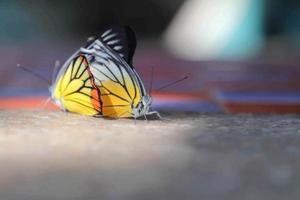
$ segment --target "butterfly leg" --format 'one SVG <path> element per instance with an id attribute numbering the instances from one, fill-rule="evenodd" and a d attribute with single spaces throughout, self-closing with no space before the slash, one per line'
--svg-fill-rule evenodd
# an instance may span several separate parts
<path id="1" fill-rule="evenodd" d="M 47 106 L 51 99 L 49 96 L 46 100 L 44 100 L 40 103 L 39 104 L 37 107 L 42 107 L 40 108 L 45 109 L 46 105 Z"/>
<path id="2" fill-rule="evenodd" d="M 134 116 L 134 123 L 136 126 L 136 120 L 137 120 L 136 116 Z"/>
<path id="3" fill-rule="evenodd" d="M 149 112 L 146 114 L 150 116 L 155 115 L 155 117 L 159 119 L 160 121 L 162 119 L 161 114 L 160 116 L 159 112 L 155 111 L 150 111 L 152 112 Z"/>
<path id="4" fill-rule="evenodd" d="M 144 114 L 144 117 L 147 122 L 148 122 L 148 120 L 146 114 Z"/>

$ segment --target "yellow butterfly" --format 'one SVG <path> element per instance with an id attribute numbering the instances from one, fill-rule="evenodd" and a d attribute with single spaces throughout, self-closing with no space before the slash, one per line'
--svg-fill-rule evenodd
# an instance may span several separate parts
<path id="1" fill-rule="evenodd" d="M 60 70 L 54 83 L 51 88 L 52 98 L 57 105 L 62 109 L 67 111 L 86 115 L 119 118 L 132 117 L 134 118 L 152 116 L 160 117 L 159 113 L 155 111 L 151 111 L 151 107 L 152 99 L 146 92 L 143 84 L 139 76 L 132 65 L 132 59 L 136 46 L 136 41 L 134 32 L 127 26 L 122 28 L 112 28 L 106 31 L 99 37 L 82 48 L 73 54 L 63 66 Z"/>

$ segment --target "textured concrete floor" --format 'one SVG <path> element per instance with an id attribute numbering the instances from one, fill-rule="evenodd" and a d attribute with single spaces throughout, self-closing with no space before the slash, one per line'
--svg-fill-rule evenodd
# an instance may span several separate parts
<path id="1" fill-rule="evenodd" d="M 55 111 L 27 110 L 19 111 L 0 111 L 0 199 L 9 200 L 47 200 L 60 199 L 77 200 L 81 199 L 90 200 L 106 199 L 110 200 L 195 199 L 237 199 L 299 199 L 300 189 L 300 116 L 294 115 L 236 115 L 214 114 L 195 114 L 183 113 L 163 114 L 166 120 L 158 121 L 110 120 L 82 116 Z"/>

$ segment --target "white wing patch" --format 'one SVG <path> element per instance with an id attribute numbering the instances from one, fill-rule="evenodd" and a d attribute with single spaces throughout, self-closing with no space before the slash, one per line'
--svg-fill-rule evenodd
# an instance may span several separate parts
<path id="1" fill-rule="evenodd" d="M 108 35 L 103 38 L 104 43 L 105 42 L 118 35 L 115 33 L 112 34 Z"/>
<path id="2" fill-rule="evenodd" d="M 121 71 L 119 71 L 123 68 L 118 67 L 114 62 L 110 61 L 108 66 L 107 66 L 113 73 L 117 78 L 120 83 L 124 85 L 125 84 L 123 78 L 124 75 L 125 77 L 125 74 L 121 74 Z"/>
<path id="3" fill-rule="evenodd" d="M 112 45 L 116 44 L 120 42 L 120 40 L 114 40 L 107 42 L 108 45 Z"/>
<path id="4" fill-rule="evenodd" d="M 109 34 L 110 32 L 111 34 L 112 29 L 110 29 L 106 31 L 101 35 L 101 39 L 102 38 Z"/>
<path id="5" fill-rule="evenodd" d="M 123 47 L 121 46 L 115 46 L 113 49 L 117 51 L 121 50 Z"/>
<path id="6" fill-rule="evenodd" d="M 125 55 L 116 54 L 116 52 L 112 51 L 108 48 L 100 41 L 96 40 L 94 44 L 87 49 L 81 49 L 82 53 L 89 54 L 90 66 L 91 71 L 95 78 L 96 85 L 103 85 L 100 83 L 109 80 L 113 81 L 118 84 L 123 85 L 121 86 L 127 88 L 131 85 L 135 85 L 139 88 L 140 92 L 144 91 L 143 85 L 140 85 L 138 81 L 138 77 L 136 72 L 128 66 L 128 64 L 120 57 Z M 115 46 L 117 51 L 123 48 L 122 46 Z M 133 98 L 137 95 L 134 92 L 129 95 Z M 106 36 L 109 37 L 110 35 Z"/>

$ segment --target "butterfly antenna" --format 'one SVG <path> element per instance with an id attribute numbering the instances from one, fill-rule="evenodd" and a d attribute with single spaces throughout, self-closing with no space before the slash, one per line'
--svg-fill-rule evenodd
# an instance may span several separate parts
<path id="1" fill-rule="evenodd" d="M 151 79 L 149 92 L 149 96 L 151 96 L 152 89 L 153 83 L 154 72 L 154 68 L 152 65 L 151 75 Z"/>
<path id="2" fill-rule="evenodd" d="M 19 64 L 16 66 L 24 71 L 26 71 L 26 72 L 31 74 L 40 79 L 41 80 L 42 80 L 48 84 L 49 84 L 52 82 L 50 81 L 46 78 L 30 69 L 24 67 Z"/>
<path id="3" fill-rule="evenodd" d="M 57 60 L 55 62 L 54 68 L 52 74 L 52 85 L 55 80 L 55 78 L 57 74 L 58 70 L 60 66 L 60 62 L 61 61 Z"/>
<path id="4" fill-rule="evenodd" d="M 189 77 L 187 76 L 186 76 L 182 78 L 173 82 L 167 84 L 157 89 L 156 91 L 158 91 L 162 90 L 166 88 L 174 85 L 187 79 Z"/>

